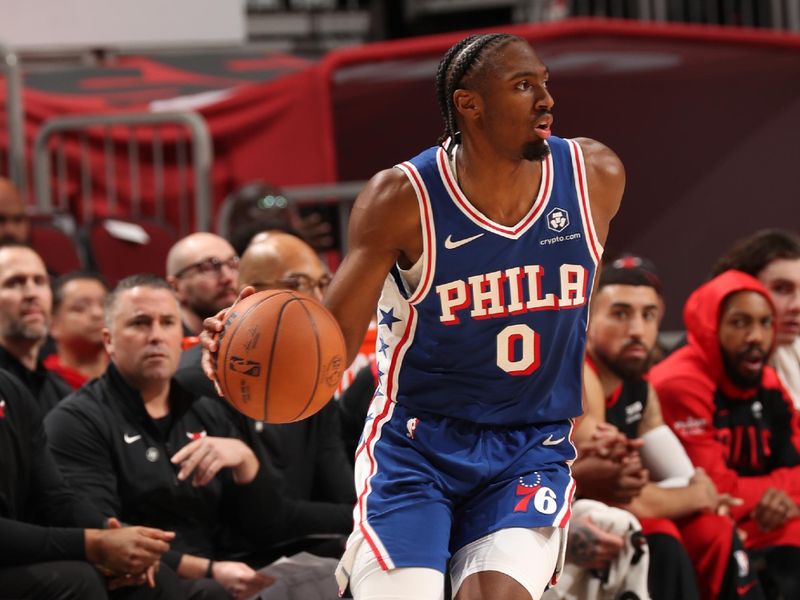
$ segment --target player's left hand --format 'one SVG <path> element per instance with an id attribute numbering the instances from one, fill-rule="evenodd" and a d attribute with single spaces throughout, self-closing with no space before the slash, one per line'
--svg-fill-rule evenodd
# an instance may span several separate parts
<path id="1" fill-rule="evenodd" d="M 234 482 L 241 485 L 249 483 L 255 478 L 259 468 L 259 463 L 253 452 L 245 443 L 238 439 L 206 436 L 191 442 L 178 451 L 171 459 L 172 464 L 181 465 L 177 478 L 182 481 L 193 475 L 192 485 L 197 486 L 203 486 L 209 483 L 222 468 L 229 467 L 233 469 Z"/>

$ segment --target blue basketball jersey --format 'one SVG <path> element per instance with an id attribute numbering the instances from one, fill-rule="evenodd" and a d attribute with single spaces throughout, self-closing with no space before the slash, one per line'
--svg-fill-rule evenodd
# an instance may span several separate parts
<path id="1" fill-rule="evenodd" d="M 421 213 L 423 245 L 418 284 L 410 285 L 408 276 L 395 267 L 387 278 L 379 301 L 377 353 L 380 383 L 377 393 L 413 411 L 420 411 L 487 424 L 543 423 L 572 418 L 581 413 L 582 367 L 590 292 L 602 249 L 592 223 L 582 151 L 575 141 L 552 137 L 547 141 L 552 152 L 542 163 L 542 179 L 530 211 L 514 226 L 505 226 L 492 221 L 475 208 L 458 187 L 455 172 L 443 148 L 433 147 L 397 167 L 405 173 L 415 189 Z"/>

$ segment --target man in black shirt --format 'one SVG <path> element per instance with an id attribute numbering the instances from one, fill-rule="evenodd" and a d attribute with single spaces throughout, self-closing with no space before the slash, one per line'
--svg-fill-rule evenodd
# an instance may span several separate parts
<path id="1" fill-rule="evenodd" d="M 353 470 L 345 452 L 337 405 L 332 401 L 318 413 L 299 422 L 284 424 L 268 424 L 246 418 L 230 409 L 247 434 L 248 442 L 265 462 L 271 462 L 281 473 L 287 500 L 285 504 L 288 539 L 283 539 L 273 548 L 260 548 L 266 561 L 301 550 L 338 557 L 343 550 L 344 537 L 352 530 L 352 512 L 355 501 L 355 492 L 352 483 Z M 316 252 L 299 237 L 279 231 L 271 231 L 257 235 L 242 257 L 239 272 L 239 288 L 250 285 L 259 289 L 286 288 L 321 299 L 322 290 L 330 278 Z M 204 374 L 200 365 L 200 345 L 184 352 L 176 379 L 197 395 L 216 395 L 213 383 Z M 323 542 L 313 537 L 321 535 L 338 535 L 342 538 L 329 537 Z M 230 406 L 222 400 L 221 405 Z"/>
<path id="2" fill-rule="evenodd" d="M 92 506 L 78 500 L 66 485 L 47 447 L 39 410 L 29 392 L 10 374 L 0 369 L 0 541 L 0 598 L 96 600 L 107 597 L 104 581 L 92 564 L 96 564 L 119 582 L 142 584 L 148 569 L 154 566 L 175 534 L 143 527 L 103 529 L 104 519 Z M 165 586 L 162 570 L 157 588 L 124 588 L 112 596 L 129 598 L 176 598 L 174 591 Z"/>
<path id="3" fill-rule="evenodd" d="M 71 392 L 71 388 L 59 377 L 45 368 L 39 359 L 39 351 L 46 340 L 52 312 L 52 294 L 46 267 L 37 253 L 29 247 L 14 242 L 0 246 L 0 367 L 11 372 L 31 391 L 43 414 L 49 411 L 63 398 Z"/>
<path id="4" fill-rule="evenodd" d="M 163 559 L 195 588 L 200 587 L 211 597 L 247 597 L 271 582 L 243 563 L 227 560 L 232 554 L 220 551 L 233 530 L 261 544 L 268 544 L 282 529 L 281 506 L 268 465 L 260 465 L 217 400 L 196 397 L 172 379 L 181 353 L 181 322 L 178 304 L 166 281 L 153 276 L 139 275 L 122 280 L 107 299 L 105 341 L 111 362 L 105 374 L 74 393 L 47 416 L 46 426 L 55 457 L 71 484 L 107 517 L 175 530 L 174 550 Z"/>

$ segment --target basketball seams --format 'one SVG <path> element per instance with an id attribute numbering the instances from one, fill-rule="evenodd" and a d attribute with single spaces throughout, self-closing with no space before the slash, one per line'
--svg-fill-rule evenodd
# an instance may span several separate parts
<path id="1" fill-rule="evenodd" d="M 313 387 L 304 407 L 302 409 L 293 419 L 295 421 L 299 419 L 306 411 L 311 404 L 313 400 L 319 385 L 321 366 L 321 350 L 319 336 L 319 331 L 316 320 L 309 309 L 305 305 L 303 299 L 298 298 L 300 305 L 305 312 L 311 325 L 314 336 L 317 356 L 316 365 L 316 374 Z"/>
<path id="2" fill-rule="evenodd" d="M 240 412 L 254 419 L 272 423 L 286 423 L 299 421 L 315 413 L 329 401 L 340 379 L 345 350 L 344 338 L 336 320 L 324 306 L 313 298 L 286 290 L 275 290 L 242 302 L 226 321 L 226 327 L 221 334 L 217 364 L 215 370 L 226 400 Z M 276 303 L 264 303 L 276 297 Z"/>
<path id="3" fill-rule="evenodd" d="M 267 421 L 267 414 L 268 404 L 270 397 L 270 386 L 273 369 L 273 365 L 275 358 L 275 349 L 280 331 L 280 327 L 285 311 L 293 303 L 301 300 L 291 292 L 285 292 L 291 296 L 291 299 L 286 301 L 281 307 L 276 320 L 272 339 L 269 351 L 269 361 L 264 384 L 263 405 L 263 421 Z"/>
<path id="4" fill-rule="evenodd" d="M 265 298 L 262 298 L 246 309 L 245 312 L 237 317 L 234 329 L 229 332 L 224 332 L 227 339 L 222 365 L 223 379 L 221 385 L 223 392 L 228 392 L 228 375 L 229 369 L 225 367 L 228 363 L 232 342 L 238 331 L 246 321 L 248 316 L 259 306 L 263 303 L 272 299 L 278 296 L 288 293 L 279 291 Z"/>

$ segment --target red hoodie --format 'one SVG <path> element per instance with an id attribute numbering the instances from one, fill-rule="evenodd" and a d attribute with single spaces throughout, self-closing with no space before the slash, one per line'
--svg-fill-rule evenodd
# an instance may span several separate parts
<path id="1" fill-rule="evenodd" d="M 772 368 L 765 366 L 759 386 L 749 388 L 736 387 L 727 375 L 723 363 L 718 334 L 721 305 L 730 294 L 741 291 L 755 291 L 769 300 L 768 291 L 754 278 L 739 271 L 727 271 L 695 290 L 685 304 L 684 319 L 688 334 L 688 343 L 651 369 L 650 379 L 658 394 L 665 422 L 675 431 L 696 467 L 703 467 L 721 492 L 726 492 L 743 500 L 745 505 L 732 509 L 732 516 L 739 521 L 747 518 L 768 487 L 775 487 L 788 493 L 796 502 L 800 501 L 800 456 L 793 440 L 800 438 L 797 418 L 790 399 Z"/>

